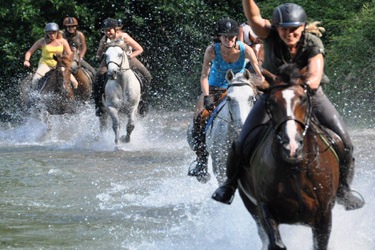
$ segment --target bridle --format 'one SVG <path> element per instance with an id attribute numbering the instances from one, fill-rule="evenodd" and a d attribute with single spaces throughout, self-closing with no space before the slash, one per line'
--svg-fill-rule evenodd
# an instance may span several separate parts
<path id="1" fill-rule="evenodd" d="M 252 89 L 254 90 L 254 94 L 255 94 L 252 101 L 253 101 L 253 104 L 256 100 L 256 96 L 258 92 L 256 88 L 251 84 L 247 82 L 237 82 L 235 83 L 230 83 L 227 88 L 227 90 L 233 87 L 248 86 Z M 220 113 L 218 112 L 216 116 L 216 118 L 220 119 L 224 121 L 229 124 L 230 123 L 234 120 L 233 115 L 230 109 L 229 110 L 230 120 L 228 120 L 224 118 L 219 115 Z M 228 97 L 226 97 L 227 99 L 228 99 Z"/>
<path id="2" fill-rule="evenodd" d="M 286 116 L 284 117 L 279 121 L 275 125 L 272 123 L 274 133 L 277 139 L 280 144 L 283 144 L 284 142 L 282 138 L 279 133 L 281 126 L 288 121 L 294 121 L 301 125 L 303 129 L 302 135 L 302 139 L 304 138 L 309 128 L 311 123 L 312 113 L 312 108 L 310 95 L 307 91 L 307 85 L 305 84 L 298 84 L 301 86 L 305 89 L 307 106 L 307 113 L 304 120 L 299 119 L 293 116 Z M 277 85 L 270 87 L 269 91 L 269 95 L 270 95 L 271 95 L 272 90 L 279 89 L 284 89 L 294 85 L 283 84 L 285 85 Z M 273 116 L 271 111 L 270 106 L 269 96 L 268 97 L 266 101 L 266 111 L 270 118 L 273 120 Z"/>
<path id="3" fill-rule="evenodd" d="M 129 65 L 127 68 L 123 67 L 123 66 L 125 63 L 126 58 L 124 57 L 128 57 L 127 56 L 126 52 L 123 47 L 117 44 L 111 44 L 107 45 L 107 50 L 110 47 L 120 47 L 122 50 L 122 57 L 121 62 L 120 64 L 114 61 L 110 61 L 106 62 L 106 66 L 108 70 L 108 67 L 111 63 L 116 65 L 119 69 L 121 71 L 125 71 L 131 68 L 130 67 Z"/>

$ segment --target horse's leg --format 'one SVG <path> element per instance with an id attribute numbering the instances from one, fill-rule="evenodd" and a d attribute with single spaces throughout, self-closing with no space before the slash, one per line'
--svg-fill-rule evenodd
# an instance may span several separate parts
<path id="1" fill-rule="evenodd" d="M 102 132 L 107 129 L 108 125 L 108 114 L 106 110 L 100 117 L 99 115 L 99 119 L 100 127 L 99 125 L 100 131 L 101 132 Z"/>
<path id="2" fill-rule="evenodd" d="M 90 99 L 92 90 L 92 87 L 91 80 L 88 74 L 81 68 L 79 68 L 77 72 L 76 77 L 79 83 L 78 90 L 77 89 L 79 97 L 83 102 L 84 102 Z"/>
<path id="3" fill-rule="evenodd" d="M 312 229 L 314 246 L 314 250 L 327 250 L 331 231 L 332 221 L 332 213 L 330 209 L 325 215 L 323 215 L 321 219 L 317 221 L 315 226 Z"/>
<path id="4" fill-rule="evenodd" d="M 258 207 L 260 216 L 260 222 L 265 231 L 268 237 L 269 241 L 269 243 L 268 250 L 278 250 L 287 249 L 283 242 L 282 241 L 279 229 L 279 225 L 275 219 L 270 214 L 266 205 L 261 203 Z"/>
<path id="5" fill-rule="evenodd" d="M 116 108 L 112 107 L 107 107 L 107 111 L 110 116 L 112 120 L 112 126 L 115 136 L 115 144 L 118 145 L 119 141 L 120 127 L 118 114 L 118 110 Z"/>
<path id="6" fill-rule="evenodd" d="M 126 143 L 130 142 L 130 138 L 131 134 L 135 127 L 135 114 L 137 110 L 137 108 L 133 108 L 132 106 L 132 108 L 129 112 L 128 117 L 128 121 L 126 129 L 127 132 L 125 138 L 122 138 L 120 139 Z"/>

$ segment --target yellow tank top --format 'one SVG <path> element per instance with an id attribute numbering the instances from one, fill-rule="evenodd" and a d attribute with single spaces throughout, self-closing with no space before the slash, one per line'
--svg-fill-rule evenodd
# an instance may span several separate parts
<path id="1" fill-rule="evenodd" d="M 62 44 L 58 46 L 46 45 L 43 47 L 42 48 L 42 54 L 41 58 L 39 62 L 42 63 L 43 63 L 50 67 L 55 67 L 57 63 L 53 58 L 53 55 L 56 54 L 62 54 L 63 52 L 63 46 Z"/>

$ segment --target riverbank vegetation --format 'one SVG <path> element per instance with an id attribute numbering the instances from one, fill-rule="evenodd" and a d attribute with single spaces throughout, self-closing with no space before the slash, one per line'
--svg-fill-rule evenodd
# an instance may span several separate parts
<path id="1" fill-rule="evenodd" d="M 1 52 L 0 97 L 0 113 L 9 112 L 17 107 L 19 80 L 29 73 L 22 65 L 24 54 L 37 39 L 43 36 L 43 30 L 46 22 L 56 22 L 62 28 L 62 21 L 67 16 L 75 16 L 79 22 L 79 29 L 85 33 L 88 45 L 87 61 L 95 67 L 99 64 L 93 60 L 100 38 L 104 35 L 101 31 L 101 21 L 108 17 L 124 20 L 124 30 L 136 39 L 145 49 L 144 53 L 139 57 L 153 74 L 153 103 L 155 107 L 170 109 L 180 105 L 184 108 L 192 108 L 199 93 L 199 74 L 205 48 L 211 42 L 215 23 L 221 16 L 230 16 L 241 23 L 245 21 L 241 1 L 183 0 L 151 0 L 104 0 L 100 1 L 84 0 L 54 0 L 44 1 L 17 0 L 13 1 L 3 1 L 0 5 L 0 48 Z M 293 2 L 303 6 L 308 14 L 309 21 L 321 21 L 326 31 L 322 37 L 326 51 L 326 72 L 331 81 L 325 88 L 326 92 L 344 115 L 354 119 L 362 119 L 366 116 L 372 120 L 374 103 L 375 49 L 375 0 L 345 0 L 338 2 L 334 0 L 319 1 L 315 0 L 297 0 Z M 281 1 L 269 0 L 257 2 L 264 18 L 271 18 L 273 10 Z M 40 54 L 36 53 L 31 59 L 32 65 L 36 67 Z"/>

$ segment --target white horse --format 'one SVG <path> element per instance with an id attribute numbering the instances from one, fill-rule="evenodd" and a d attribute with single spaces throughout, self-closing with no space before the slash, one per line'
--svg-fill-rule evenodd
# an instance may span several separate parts
<path id="1" fill-rule="evenodd" d="M 220 186 L 226 178 L 226 161 L 232 142 L 237 138 L 246 118 L 254 104 L 258 91 L 255 84 L 256 77 L 251 74 L 248 70 L 235 74 L 230 70 L 226 74 L 226 78 L 229 83 L 226 97 L 218 106 L 210 118 L 206 128 L 206 140 L 207 150 L 211 156 L 212 162 L 213 172 Z M 204 176 L 197 176 L 198 181 L 204 183 L 211 179 L 208 173 Z M 192 142 L 192 126 L 191 124 L 188 133 L 188 140 L 191 147 L 193 147 Z"/>
<path id="2" fill-rule="evenodd" d="M 140 83 L 139 81 L 129 66 L 129 60 L 126 52 L 126 44 L 122 41 L 116 41 L 107 45 L 107 48 L 105 53 L 108 79 L 105 88 L 105 94 L 103 98 L 103 103 L 106 110 L 105 114 L 100 118 L 101 126 L 102 128 L 106 127 L 106 121 L 109 115 L 112 120 L 112 127 L 115 134 L 115 143 L 117 147 L 120 142 L 129 142 L 132 131 L 134 130 L 137 110 L 140 101 L 141 91 Z M 119 113 L 125 113 L 127 116 L 127 120 L 126 135 L 120 137 L 120 124 Z"/>

